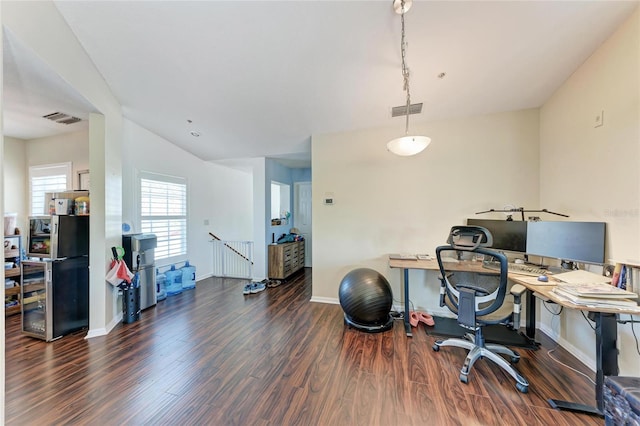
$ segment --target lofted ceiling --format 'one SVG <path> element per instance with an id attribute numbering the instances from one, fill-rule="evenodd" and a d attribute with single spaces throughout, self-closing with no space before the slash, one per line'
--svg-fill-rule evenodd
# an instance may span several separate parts
<path id="1" fill-rule="evenodd" d="M 405 104 L 400 63 L 400 17 L 393 12 L 392 1 L 58 1 L 54 3 L 122 105 L 126 117 L 206 161 L 258 157 L 288 158 L 294 164 L 309 164 L 311 135 L 381 126 L 397 126 L 399 134 L 404 132 L 404 118 L 391 118 L 391 107 Z M 411 73 L 412 102 L 424 102 L 423 113 L 411 116 L 412 123 L 538 107 L 593 53 L 638 6 L 638 1 L 416 1 L 406 17 L 407 60 Z M 11 37 L 5 37 L 5 135 L 29 139 L 54 130 L 41 129 L 27 117 L 57 108 L 85 117 L 91 106 L 43 66 Z"/>

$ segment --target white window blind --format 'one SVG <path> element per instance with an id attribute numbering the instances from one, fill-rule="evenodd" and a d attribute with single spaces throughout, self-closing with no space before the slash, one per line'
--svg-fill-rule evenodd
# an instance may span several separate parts
<path id="1" fill-rule="evenodd" d="M 65 163 L 61 164 L 54 164 L 38 166 L 32 166 L 29 168 L 30 184 L 30 189 L 31 215 L 45 215 L 49 214 L 48 207 L 48 200 L 45 200 L 45 193 L 64 191 L 68 189 L 71 181 L 71 163 Z"/>
<path id="2" fill-rule="evenodd" d="M 145 233 L 154 233 L 157 237 L 157 246 L 155 250 L 155 258 L 158 260 L 187 254 L 187 187 L 185 179 L 158 175 L 150 175 L 145 173 L 140 176 L 140 203 L 141 231 Z"/>

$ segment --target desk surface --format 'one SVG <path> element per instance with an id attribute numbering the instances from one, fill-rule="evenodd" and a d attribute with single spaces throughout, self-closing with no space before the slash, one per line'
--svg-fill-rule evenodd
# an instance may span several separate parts
<path id="1" fill-rule="evenodd" d="M 595 307 L 579 305 L 574 304 L 560 298 L 551 290 L 556 286 L 547 284 L 545 285 L 537 285 L 535 277 L 514 273 L 509 273 L 509 278 L 514 282 L 522 285 L 531 291 L 545 297 L 557 304 L 572 309 L 577 309 L 585 311 L 620 314 L 640 314 L 640 307 L 636 308 L 620 307 L 621 308 L 599 306 Z M 436 260 L 412 260 L 390 259 L 388 264 L 392 268 L 432 270 L 440 270 Z M 492 270 L 487 269 L 482 267 L 482 262 L 472 261 L 461 261 L 457 262 L 446 262 L 446 270 L 490 273 Z M 553 280 L 552 275 L 548 279 Z"/>

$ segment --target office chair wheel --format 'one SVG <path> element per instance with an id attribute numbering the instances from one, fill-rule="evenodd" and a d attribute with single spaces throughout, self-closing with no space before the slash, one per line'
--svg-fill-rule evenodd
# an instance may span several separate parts
<path id="1" fill-rule="evenodd" d="M 440 346 L 438 344 L 434 344 L 432 347 L 433 351 L 439 352 L 438 351 L 440 350 Z"/>
<path id="2" fill-rule="evenodd" d="M 467 384 L 468 384 L 468 376 L 463 374 L 460 374 L 459 378 L 462 383 Z"/>
<path id="3" fill-rule="evenodd" d="M 523 385 L 519 383 L 516 383 L 516 388 L 522 393 L 528 393 L 528 385 Z"/>
<path id="4" fill-rule="evenodd" d="M 520 357 L 518 356 L 512 356 L 510 359 L 511 363 L 514 364 L 518 363 L 520 359 Z"/>

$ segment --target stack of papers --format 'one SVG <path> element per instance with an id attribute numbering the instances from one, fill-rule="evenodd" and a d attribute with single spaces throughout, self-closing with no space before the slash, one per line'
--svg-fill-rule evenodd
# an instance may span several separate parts
<path id="1" fill-rule="evenodd" d="M 575 284 L 561 283 L 556 288 L 556 290 L 577 296 L 585 297 L 622 299 L 637 298 L 638 294 L 625 290 L 621 289 L 605 283 L 587 283 Z"/>
<path id="2" fill-rule="evenodd" d="M 432 260 L 432 257 L 428 254 L 389 254 L 389 259 L 402 260 Z"/>
<path id="3" fill-rule="evenodd" d="M 405 260 L 417 260 L 417 256 L 414 254 L 390 254 L 388 259 Z"/>
<path id="4" fill-rule="evenodd" d="M 575 270 L 573 271 L 556 274 L 554 276 L 555 279 L 566 283 L 573 283 L 577 284 L 584 283 L 611 283 L 611 278 L 601 275 L 587 271 L 581 270 Z"/>
<path id="5" fill-rule="evenodd" d="M 587 306 L 616 307 L 638 307 L 637 301 L 629 299 L 635 299 L 639 296 L 632 292 L 620 289 L 605 283 L 588 283 L 576 284 L 560 283 L 552 291 L 561 298 L 577 305 Z"/>

